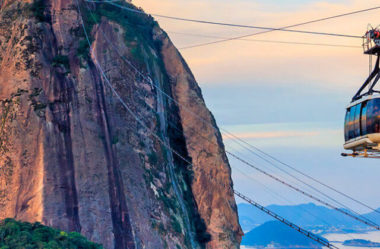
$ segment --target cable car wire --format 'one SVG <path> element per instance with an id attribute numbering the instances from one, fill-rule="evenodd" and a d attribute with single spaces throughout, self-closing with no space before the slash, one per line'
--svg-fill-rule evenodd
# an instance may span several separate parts
<path id="1" fill-rule="evenodd" d="M 283 172 L 302 183 L 319 194 L 328 199 L 347 209 L 347 210 L 351 212 L 362 219 L 365 220 L 370 223 L 377 225 L 376 223 L 365 217 L 356 212 L 346 205 L 340 202 L 319 190 L 311 185 L 300 179 L 290 173 L 279 167 L 275 165 L 272 165 L 276 168 Z M 201 138 L 210 143 L 214 145 L 218 145 L 217 144 L 209 139 L 198 132 L 193 128 L 189 127 L 187 127 L 192 133 L 197 135 Z M 169 126 L 179 132 L 181 132 L 181 130 L 177 128 L 175 124 L 173 122 L 169 121 L 168 121 L 171 126 Z M 151 106 L 147 105 L 145 106 L 150 109 L 152 112 L 156 112 L 155 111 Z M 239 156 L 235 153 L 234 152 L 235 157 L 237 157 L 241 158 L 243 157 Z M 232 153 L 226 149 L 224 150 L 228 153 Z M 231 165 L 231 167 L 235 168 L 236 169 L 237 168 Z M 268 174 L 274 175 L 274 173 L 270 173 Z M 247 174 L 246 177 L 251 178 Z M 156 86 L 155 84 L 156 88 L 158 88 L 157 84 Z M 267 160 L 264 157 L 263 160 Z M 290 202 L 289 200 L 286 201 Z"/>
<path id="2" fill-rule="evenodd" d="M 331 197 L 315 187 L 299 178 L 296 176 L 281 168 L 267 159 L 256 153 L 255 154 L 255 155 L 270 164 L 277 169 L 300 182 L 314 191 L 324 197 L 346 209 L 351 212 L 356 216 L 363 220 L 364 220 L 371 224 L 378 226 L 376 223 L 353 210 L 349 207 L 341 202 Z M 194 129 L 190 127 L 188 127 L 192 132 L 192 133 L 196 134 L 201 138 L 210 143 L 214 145 L 218 145 L 217 144 L 201 134 Z M 241 159 L 242 157 L 237 155 L 236 153 L 233 153 L 234 157 L 237 158 L 239 157 Z M 317 200 L 315 199 L 323 200 L 319 198 L 317 198 L 314 194 L 312 199 Z M 178 131 L 180 131 L 179 129 L 174 126 L 170 126 L 173 128 Z M 153 111 L 154 111 L 154 109 L 148 105 L 146 106 Z M 291 189 L 297 188 L 300 189 L 300 187 L 295 187 L 294 184 L 291 184 L 294 188 Z M 233 154 L 226 149 L 225 149 L 226 153 Z M 268 173 L 268 171 L 265 172 L 269 174 L 267 175 L 275 175 L 272 173 Z M 159 88 L 155 83 L 154 86 L 155 86 L 157 90 Z M 310 198 L 310 197 L 311 196 L 307 195 L 306 196 Z M 124 62 L 125 58 L 124 59 L 122 58 Z M 106 40 L 110 41 L 106 38 Z M 177 104 L 179 104 L 178 101 Z M 323 201 L 322 204 L 324 204 Z M 250 166 L 252 165 L 247 165 Z"/>
<path id="3" fill-rule="evenodd" d="M 318 202 L 331 208 L 356 220 L 374 228 L 380 231 L 380 227 L 374 222 L 364 217 L 358 217 L 343 210 L 338 208 L 337 207 L 310 194 L 290 184 L 289 184 L 275 176 L 249 163 L 235 154 L 226 150 L 226 153 L 232 156 L 247 165 L 263 174 L 284 185 L 291 188 L 296 191 Z M 162 91 L 159 87 L 150 80 L 149 82 L 156 87 L 156 89 L 166 96 L 169 97 L 166 93 Z M 143 75 L 144 78 L 147 77 L 140 72 L 134 67 L 137 71 L 139 75 Z M 117 51 L 116 51 L 119 55 L 122 59 L 124 57 Z M 333 199 L 334 198 L 328 197 L 338 203 L 340 203 L 338 201 Z M 178 104 L 180 104 L 174 100 L 171 97 L 171 101 L 172 100 Z M 347 206 L 345 207 L 351 211 L 351 208 L 350 210 Z M 306 185 L 308 183 L 302 182 Z M 129 61 L 128 63 L 130 65 L 131 65 Z M 317 191 L 321 193 L 323 192 L 319 191 Z M 210 140 L 208 141 L 212 143 Z M 123 60 L 126 61 L 128 60 Z M 352 212 L 355 213 L 357 212 Z"/>
<path id="4" fill-rule="evenodd" d="M 232 168 L 239 172 L 244 176 L 247 178 L 251 179 L 251 181 L 254 181 L 261 185 L 264 189 L 266 191 L 273 196 L 278 199 L 284 200 L 290 203 L 294 203 L 288 199 L 272 190 L 264 184 L 250 176 L 242 171 L 237 167 L 233 165 L 231 165 L 231 169 Z M 320 217 L 317 216 L 308 210 L 303 208 L 302 206 L 299 206 L 300 209 L 307 214 L 308 214 L 318 220 L 319 219 L 320 220 L 326 225 L 331 227 L 332 225 L 324 219 Z M 171 117 L 169 112 L 168 120 L 169 128 L 173 128 L 176 131 L 180 133 L 182 132 L 173 121 L 170 121 Z M 153 107 L 149 105 L 145 102 L 143 102 L 143 105 L 147 108 L 154 114 L 158 114 L 158 113 Z M 195 130 L 190 127 L 187 127 L 190 129 L 196 134 L 200 136 L 201 138 L 206 139 L 210 144 L 210 140 L 201 134 L 197 133 Z M 341 232 L 345 235 L 351 239 L 355 239 L 350 234 L 343 230 Z M 109 40 L 104 36 L 106 39 L 109 44 Z M 159 87 L 155 85 L 157 89 Z M 174 116 L 173 119 L 175 119 Z"/>
<path id="5" fill-rule="evenodd" d="M 280 41 L 272 40 L 252 39 L 245 39 L 241 38 L 243 39 L 235 39 L 237 40 L 251 42 L 273 43 L 280 44 L 289 44 L 302 45 L 319 46 L 332 47 L 353 48 L 361 48 L 361 46 L 357 46 L 341 44 L 337 44 L 317 43 L 295 42 L 291 41 Z M 189 36 L 200 37 L 209 38 L 226 39 L 226 37 L 217 36 L 211 35 L 196 34 L 192 33 L 187 33 L 172 31 L 165 31 L 170 34 L 175 34 Z M 177 49 L 182 50 L 192 47 L 193 46 L 185 46 L 187 47 L 181 47 Z"/>
<path id="6" fill-rule="evenodd" d="M 299 30 L 285 29 L 268 27 L 260 26 L 247 25 L 228 23 L 220 22 L 216 22 L 204 20 L 193 19 L 171 16 L 151 13 L 150 15 L 163 18 L 180 21 L 197 23 L 214 25 L 234 27 L 240 28 L 259 29 L 269 31 L 280 31 L 285 32 L 300 33 L 316 35 L 331 36 L 337 37 L 356 38 L 362 38 L 362 36 L 343 34 L 332 33 L 311 31 Z M 104 3 L 111 5 L 127 11 L 140 14 L 147 15 L 144 11 L 139 10 L 120 5 L 113 2 L 105 1 Z M 89 1 L 87 2 L 100 3 L 104 2 L 100 2 Z"/>
<path id="7" fill-rule="evenodd" d="M 233 190 L 234 194 L 245 200 L 249 203 L 253 205 L 269 215 L 290 227 L 316 242 L 329 248 L 338 249 L 338 248 L 328 242 L 327 240 L 323 239 L 285 219 L 273 212 L 255 202 L 239 192 Z M 152 135 L 164 146 L 179 157 L 185 162 L 191 165 L 193 164 L 186 159 L 180 154 L 173 149 L 164 141 L 156 134 L 147 127 L 144 123 L 128 106 L 117 92 L 110 82 L 104 71 L 94 55 L 95 64 L 107 84 L 110 88 L 112 92 L 129 113 L 133 116 L 136 121 L 141 125 Z M 83 30 L 86 34 L 86 38 L 89 45 L 91 48 L 91 43 L 87 34 L 82 17 L 81 16 L 82 25 Z M 80 9 L 78 0 L 77 1 L 78 10 L 80 14 Z"/>
<path id="8" fill-rule="evenodd" d="M 284 197 L 273 191 L 268 187 L 264 184 L 258 181 L 237 168 L 236 166 L 232 165 L 230 166 L 239 172 L 246 177 L 258 183 L 262 186 L 263 186 L 266 191 L 271 194 L 276 196 L 277 197 L 287 201 L 287 202 L 291 203 L 293 202 L 289 200 Z M 325 225 L 331 226 L 331 224 L 322 218 L 315 215 L 311 212 L 301 207 L 300 207 L 303 211 L 316 219 L 318 219 L 322 221 Z M 172 128 L 179 133 L 184 132 L 175 126 L 178 126 L 172 121 L 170 121 L 171 117 L 169 112 L 168 121 L 167 120 L 170 129 L 171 128 Z M 143 105 L 147 108 L 154 114 L 158 114 L 158 113 L 154 108 L 143 101 Z M 192 133 L 193 132 L 198 135 L 202 138 L 207 140 L 210 144 L 211 141 L 201 134 L 197 133 L 195 130 L 190 127 L 187 128 L 192 129 Z M 351 239 L 355 239 L 352 236 L 343 230 L 342 231 L 343 233 Z M 103 35 L 109 45 L 111 43 L 104 33 Z M 155 85 L 156 89 L 160 87 L 156 85 Z M 175 120 L 174 115 L 173 117 Z M 192 163 L 187 162 L 190 164 Z"/>
<path id="9" fill-rule="evenodd" d="M 231 168 L 232 168 L 243 175 L 245 177 L 249 179 L 253 182 L 257 183 L 263 187 L 265 191 L 273 196 L 277 199 L 285 200 L 289 203 L 295 204 L 295 203 L 274 191 L 272 190 L 267 186 L 256 179 L 255 179 L 249 175 L 245 172 L 245 173 L 236 166 L 231 164 Z M 318 220 L 319 219 L 320 220 L 326 225 L 331 227 L 332 225 L 324 219 L 320 217 L 318 217 L 308 210 L 303 208 L 304 207 L 300 206 L 298 207 L 304 212 L 308 214 Z M 169 113 L 168 117 L 168 121 L 169 127 L 180 133 L 182 132 L 173 121 L 169 120 L 171 119 L 175 120 L 176 119 L 173 115 L 173 118 Z M 211 143 L 211 141 L 191 127 L 186 127 L 191 130 L 192 133 L 196 134 L 209 143 Z M 158 114 L 154 108 L 149 105 L 145 102 L 143 104 L 154 114 Z M 350 234 L 343 230 L 341 230 L 341 232 L 351 239 L 355 239 Z M 350 208 L 346 206 L 348 210 L 353 212 Z M 337 218 L 335 216 L 335 220 L 339 222 Z M 212 144 L 216 145 L 218 144 L 214 143 Z M 362 218 L 366 219 L 367 218 L 361 217 Z M 372 221 L 368 220 L 366 220 L 370 222 Z M 105 36 L 106 40 L 108 39 Z"/>
<path id="10" fill-rule="evenodd" d="M 304 176 L 339 194 L 363 206 L 368 208 L 373 211 L 380 212 L 375 209 L 364 203 L 326 184 L 314 178 L 279 160 L 267 153 L 252 145 L 241 139 L 224 128 L 220 128 L 221 131 L 232 137 L 241 143 L 244 143 L 240 146 L 244 146 L 247 149 L 252 153 L 258 156 L 256 152 L 249 148 L 249 147 L 253 148 L 266 156 L 267 156 L 274 160 Z M 152 80 L 139 71 L 136 67 L 122 56 L 117 50 L 117 49 L 112 42 L 110 44 L 114 47 L 119 55 L 123 60 L 125 62 L 133 68 L 140 76 L 146 80 L 151 84 L 153 84 Z M 202 122 L 207 125 L 211 126 L 213 129 L 218 130 L 218 129 L 207 121 L 197 114 L 193 112 L 186 107 L 181 107 L 190 114 L 198 118 Z M 179 105 L 179 103 L 159 88 L 156 89 L 169 99 Z M 259 157 L 262 158 L 262 156 Z"/>
<path id="11" fill-rule="evenodd" d="M 269 193 L 276 196 L 279 200 L 280 197 L 282 200 L 286 200 L 287 202 L 292 203 L 290 200 L 273 191 L 268 187 L 264 184 L 254 179 L 236 167 L 232 165 L 230 166 L 239 172 L 246 177 L 257 182 L 258 183 Z M 331 224 L 327 222 L 327 221 L 320 217 L 318 217 L 311 212 L 307 210 L 300 207 L 303 211 L 316 219 L 320 219 L 325 225 L 331 226 Z M 178 132 L 182 132 L 183 131 L 176 127 L 176 124 L 169 120 L 168 121 L 169 127 L 174 129 Z M 154 114 L 158 114 L 158 112 L 152 107 L 145 102 L 142 104 L 147 108 Z M 346 232 L 342 230 L 344 234 L 352 239 L 355 239 Z M 202 137 L 200 138 L 206 139 L 205 137 L 200 134 L 197 134 Z M 104 37 L 107 41 L 109 44 L 109 41 L 105 35 Z M 156 85 L 155 85 L 157 90 L 158 86 Z M 196 133 L 195 129 L 192 131 Z M 207 139 L 208 143 L 209 142 L 211 141 Z M 186 162 L 190 164 L 192 163 Z"/>
<path id="12" fill-rule="evenodd" d="M 284 29 L 296 27 L 301 26 L 308 24 L 315 23 L 323 21 L 332 19 L 351 15 L 370 11 L 380 9 L 380 5 L 376 7 L 370 8 L 351 12 L 332 16 L 313 20 L 286 26 L 279 28 L 280 29 Z M 234 40 L 237 40 L 254 36 L 258 35 L 275 31 L 276 30 L 267 30 L 269 31 L 264 31 L 258 32 L 251 34 L 233 37 L 215 41 L 204 43 L 189 46 L 182 48 L 183 49 L 181 50 L 188 49 L 210 45 L 221 43 Z"/>
<path id="13" fill-rule="evenodd" d="M 226 150 L 226 153 L 232 156 L 247 165 L 263 174 L 284 185 L 291 188 L 296 191 L 316 201 L 337 211 L 362 223 L 372 227 L 380 231 L 380 227 L 374 222 L 366 219 L 367 218 L 362 217 L 358 217 L 339 208 L 308 193 L 290 184 L 289 184 L 275 176 L 249 163 L 235 154 Z M 150 80 L 149 82 L 155 86 L 158 91 L 167 96 L 169 96 L 164 92 L 155 84 Z M 135 70 L 137 70 L 139 75 L 143 75 L 138 69 L 134 67 Z M 117 50 L 116 52 L 122 59 L 123 57 Z M 125 58 L 124 59 L 124 61 L 128 61 Z M 130 65 L 132 64 L 130 63 L 126 63 Z M 208 139 L 211 144 L 212 142 Z M 144 78 L 146 77 L 144 74 Z M 178 102 L 175 103 L 179 104 Z"/>
<path id="14" fill-rule="evenodd" d="M 271 216 L 276 219 L 285 224 L 304 235 L 313 240 L 325 246 L 325 247 L 337 249 L 339 248 L 333 245 L 325 239 L 318 236 L 308 231 L 281 217 L 280 216 L 261 205 L 246 196 L 239 192 L 235 190 L 234 191 L 235 195 L 236 195 L 247 202 L 252 205 Z"/>
<path id="15" fill-rule="evenodd" d="M 317 198 L 314 196 L 305 192 L 298 188 L 293 186 L 294 185 L 289 184 L 274 176 L 258 168 L 252 164 L 249 163 L 243 159 L 230 152 L 226 151 L 227 154 L 229 154 L 235 158 L 251 167 L 268 176 L 284 185 L 289 187 L 295 190 L 300 193 L 305 195 L 323 204 L 356 220 L 365 224 L 373 227 L 378 230 L 380 230 L 380 227 L 375 223 L 371 221 L 367 221 L 354 215 L 347 212 L 336 207 L 335 206 Z M 143 76 L 143 78 L 147 77 L 140 72 L 131 63 L 127 63 L 132 66 L 133 66 L 136 71 L 137 71 L 139 75 Z M 156 86 L 156 89 L 158 89 L 167 96 L 169 96 L 167 94 L 163 92 L 160 88 Z M 152 84 L 151 78 L 150 81 L 148 81 Z M 119 53 L 117 50 L 117 53 L 121 56 Z"/>
<path id="16" fill-rule="evenodd" d="M 316 235 L 285 219 L 261 205 L 249 198 L 237 191 L 232 189 L 235 195 L 239 196 L 241 198 L 257 208 L 295 230 L 307 237 L 326 247 L 336 249 L 340 249 L 326 240 Z M 138 118 L 126 104 L 109 81 L 104 72 L 101 68 L 98 62 L 96 62 L 97 67 L 101 72 L 103 77 L 113 93 L 122 104 L 127 110 L 135 119 L 139 123 L 165 147 L 180 158 L 185 162 L 189 164 L 189 166 L 193 166 L 191 162 L 186 159 L 179 153 L 174 150 L 171 146 L 166 143 L 149 129 L 142 121 L 142 120 Z"/>
<path id="17" fill-rule="evenodd" d="M 292 174 L 278 166 L 274 164 L 270 161 L 267 159 L 256 153 L 255 154 L 255 155 L 270 164 L 277 169 L 300 182 L 314 191 L 324 197 L 346 209 L 362 219 L 372 224 L 374 224 L 378 226 L 376 223 L 360 214 L 341 202 L 326 194 L 312 185 Z M 215 142 L 211 141 L 206 137 L 201 134 L 194 129 L 190 127 L 188 127 L 193 133 L 198 135 L 201 138 L 212 144 L 217 145 Z M 171 127 L 175 129 L 180 132 L 180 130 L 174 126 Z M 234 153 L 235 157 L 237 157 L 242 158 L 242 157 Z M 228 153 L 232 153 L 226 149 L 225 151 Z M 149 105 L 147 107 L 154 111 Z M 155 85 L 157 89 L 159 87 Z M 270 175 L 274 175 L 273 173 Z"/>
<path id="18" fill-rule="evenodd" d="M 232 168 L 237 171 L 242 175 L 263 186 L 264 190 L 266 189 L 268 193 L 269 193 L 273 196 L 278 199 L 284 200 L 293 205 L 297 205 L 294 202 L 288 199 L 283 196 L 272 190 L 267 186 L 256 179 L 245 173 L 237 167 L 232 165 L 231 166 Z M 326 225 L 329 227 L 333 227 L 333 225 L 322 217 L 320 217 L 316 215 L 307 209 L 302 207 L 302 205 L 298 205 L 299 208 L 304 212 L 314 218 L 321 221 Z M 339 231 L 350 239 L 356 239 L 343 229 Z M 334 220 L 339 223 L 340 222 L 338 218 L 334 216 Z"/>
<path id="19" fill-rule="evenodd" d="M 244 39 L 244 37 L 250 37 L 253 35 L 249 35 L 247 36 L 243 36 L 242 38 L 238 37 L 235 38 L 237 39 L 227 39 L 198 44 L 194 45 L 191 45 L 178 48 L 181 51 L 199 47 L 201 47 L 209 45 L 216 44 L 228 41 L 236 40 L 237 41 L 246 41 L 257 42 L 274 43 L 285 44 L 306 45 L 316 46 L 333 47 L 354 48 L 361 48 L 361 46 L 334 44 L 314 43 L 298 42 L 276 41 L 270 40 L 247 39 Z M 207 36 L 200 35 L 196 34 L 198 35 L 192 35 L 194 36 L 205 37 L 209 37 Z M 224 38 L 220 37 L 218 38 L 222 39 Z M 216 36 L 213 38 L 217 38 Z M 190 35 L 192 34 L 187 34 Z"/>
<path id="20" fill-rule="evenodd" d="M 378 226 L 376 223 L 369 219 L 363 216 L 351 209 L 346 205 L 333 198 L 319 190 L 313 186 L 298 178 L 292 174 L 281 168 L 275 165 L 272 165 L 276 168 L 283 172 L 302 183 L 321 195 L 330 200 L 345 208 L 356 216 L 363 220 L 364 220 L 371 224 Z M 196 134 L 201 138 L 212 144 L 217 145 L 217 144 L 201 134 L 194 129 L 195 128 L 188 127 L 188 129 L 190 129 L 192 133 Z M 182 131 L 175 127 L 175 124 L 170 121 L 168 121 L 168 122 L 173 125 L 171 127 L 176 130 L 180 132 Z M 318 199 L 324 201 L 314 195 L 313 196 L 312 200 L 317 200 Z M 155 111 L 151 106 L 147 105 L 146 105 L 150 110 L 154 112 Z M 288 184 L 293 186 L 292 189 L 295 190 L 295 188 L 301 189 L 298 187 L 296 187 L 292 184 Z M 239 157 L 241 160 L 241 157 L 234 153 L 234 157 L 237 158 Z M 233 154 L 226 149 L 225 149 L 226 153 Z M 274 174 L 271 174 L 266 171 L 267 174 L 274 176 Z M 159 88 L 157 85 L 153 85 L 158 89 Z M 268 162 L 267 159 L 263 158 L 262 159 Z M 320 203 L 324 204 L 327 202 L 321 202 Z M 310 198 L 310 195 L 306 195 L 306 196 Z M 328 206 L 332 208 L 332 205 Z M 337 210 L 337 207 L 333 208 Z M 252 165 L 247 165 L 250 166 Z M 288 181 L 283 181 L 286 182 Z"/>
<path id="21" fill-rule="evenodd" d="M 338 208 L 333 205 L 314 196 L 286 182 L 271 174 L 270 174 L 254 165 L 243 159 L 228 151 L 226 151 L 226 153 L 245 164 L 254 169 L 265 175 L 282 184 L 316 201 L 347 216 L 352 218 L 362 223 L 372 227 L 376 229 L 376 230 L 380 230 L 380 226 L 373 222 L 368 220 L 368 221 L 354 215 L 344 210 Z"/>
<path id="22" fill-rule="evenodd" d="M 352 197 L 337 189 L 332 187 L 313 177 L 284 162 L 269 154 L 255 146 L 236 136 L 234 136 L 237 140 L 249 147 L 261 153 L 269 158 L 274 161 L 290 169 L 307 178 L 331 190 L 334 192 L 339 194 L 349 199 L 354 202 L 363 206 L 375 212 L 380 213 L 380 211 L 368 205 L 363 202 Z M 256 155 L 258 154 L 254 151 L 246 147 L 247 150 L 250 151 Z"/>
<path id="23" fill-rule="evenodd" d="M 272 166 L 299 182 L 300 182 L 314 191 L 324 197 L 346 209 L 353 213 L 357 216 L 371 223 L 376 224 L 376 223 L 365 217 L 357 212 L 353 210 L 349 207 L 341 202 L 332 197 L 310 184 L 300 178 L 280 167 L 275 164 L 264 157 L 254 152 L 253 152 L 255 156 L 256 156 L 268 163 Z"/>
<path id="24" fill-rule="evenodd" d="M 150 133 L 163 145 L 169 150 L 175 153 L 176 155 L 182 157 L 179 153 L 172 149 L 170 145 L 169 145 L 162 139 L 156 134 L 150 130 L 149 129 L 132 111 L 117 92 L 108 79 L 104 71 L 100 65 L 95 55 L 93 54 L 94 58 L 93 59 L 95 63 L 96 68 L 101 72 L 101 75 L 104 80 L 108 85 L 110 87 L 111 91 L 117 98 L 120 102 L 135 119 L 138 123 L 144 127 Z M 91 53 L 92 53 L 91 48 L 92 47 L 90 39 L 87 32 L 80 8 L 79 0 L 76 0 L 78 13 L 80 17 L 81 22 L 83 31 L 84 31 L 86 40 L 90 48 Z M 189 226 L 185 225 L 189 237 L 190 243 L 193 248 L 195 248 L 195 244 L 191 230 Z M 185 217 L 185 219 L 189 219 L 189 217 L 185 215 L 185 210 L 182 210 L 183 213 Z M 188 224 L 188 221 L 184 223 Z M 176 197 L 179 198 L 181 197 Z"/>

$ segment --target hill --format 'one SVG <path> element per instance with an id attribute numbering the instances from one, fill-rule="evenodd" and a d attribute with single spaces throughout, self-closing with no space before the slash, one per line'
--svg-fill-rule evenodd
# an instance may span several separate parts
<path id="1" fill-rule="evenodd" d="M 296 231 L 278 221 L 269 221 L 247 233 L 243 238 L 242 245 L 249 246 L 262 247 L 266 247 L 270 245 L 275 245 L 288 248 L 322 248 L 319 244 L 313 241 Z"/>

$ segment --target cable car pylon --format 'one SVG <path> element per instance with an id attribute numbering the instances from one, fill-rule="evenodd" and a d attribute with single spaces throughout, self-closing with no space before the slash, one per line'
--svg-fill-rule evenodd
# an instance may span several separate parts
<path id="1" fill-rule="evenodd" d="M 336 249 L 340 249 L 339 248 L 335 246 L 325 239 L 322 238 L 318 236 L 311 232 L 310 232 L 291 222 L 282 217 L 268 209 L 254 201 L 241 193 L 235 190 L 234 191 L 235 195 L 239 197 L 255 207 L 266 213 L 289 227 L 304 235 L 322 245 L 328 248 Z"/>
<path id="2" fill-rule="evenodd" d="M 377 57 L 375 67 L 366 80 L 355 94 L 346 110 L 344 133 L 345 139 L 344 149 L 348 150 L 352 150 L 352 153 L 342 153 L 341 156 L 346 156 L 372 158 L 380 158 L 380 91 L 374 89 L 380 79 L 380 32 L 379 28 L 372 28 L 371 26 L 363 37 L 363 46 L 364 54 Z M 367 91 L 364 90 L 368 87 Z"/>

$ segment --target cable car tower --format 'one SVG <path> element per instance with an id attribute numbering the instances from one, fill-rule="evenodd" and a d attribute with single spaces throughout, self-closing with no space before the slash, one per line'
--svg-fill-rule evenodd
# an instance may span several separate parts
<path id="1" fill-rule="evenodd" d="M 376 61 L 374 69 L 364 83 L 353 97 L 351 103 L 348 105 L 346 113 L 344 130 L 345 134 L 345 140 L 344 149 L 348 150 L 352 150 L 352 153 L 342 153 L 342 156 L 364 157 L 371 158 L 380 158 L 380 91 L 374 89 L 380 78 L 380 69 L 379 65 L 380 55 L 380 29 L 369 26 L 369 27 L 366 33 L 363 37 L 363 44 L 364 54 L 368 54 L 370 57 L 370 68 L 372 56 L 376 56 Z"/>

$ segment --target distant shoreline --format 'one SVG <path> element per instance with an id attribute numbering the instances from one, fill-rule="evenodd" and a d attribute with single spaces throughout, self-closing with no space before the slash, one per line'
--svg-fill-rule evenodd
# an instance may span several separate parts
<path id="1" fill-rule="evenodd" d="M 376 242 L 373 242 L 369 240 L 357 239 L 353 239 L 351 240 L 347 240 L 343 242 L 344 247 L 345 246 L 360 247 L 376 248 L 378 248 L 380 247 L 380 243 Z"/>

